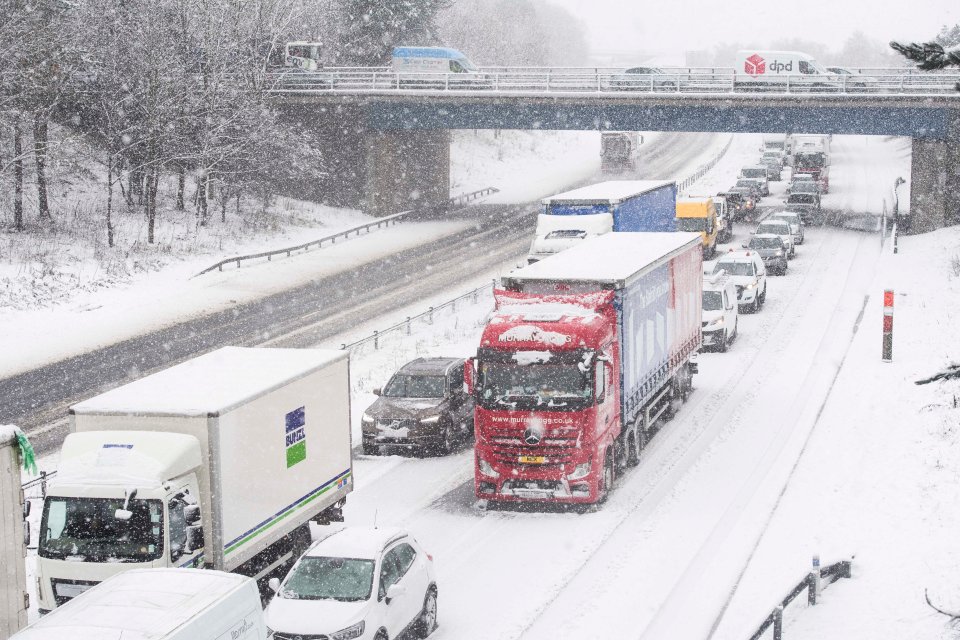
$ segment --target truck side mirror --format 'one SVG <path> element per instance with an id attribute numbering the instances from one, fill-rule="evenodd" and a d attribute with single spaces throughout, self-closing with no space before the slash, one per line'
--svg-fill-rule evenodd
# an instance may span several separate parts
<path id="1" fill-rule="evenodd" d="M 376 396 L 380 396 L 382 393 L 382 389 L 380 388 L 374 388 L 373 390 L 373 394 Z"/>
<path id="2" fill-rule="evenodd" d="M 476 358 L 469 358 L 465 360 L 464 373 L 464 392 L 469 395 L 473 393 L 475 385 L 474 382 L 475 366 Z"/>
<path id="3" fill-rule="evenodd" d="M 268 588 L 275 593 L 279 593 L 280 587 L 280 580 L 275 577 L 269 579 L 268 584 Z"/>
<path id="4" fill-rule="evenodd" d="M 32 502 L 29 500 L 25 500 L 23 504 L 23 518 L 26 520 L 30 515 L 32 506 Z"/>
<path id="5" fill-rule="evenodd" d="M 185 542 L 182 551 L 185 553 L 192 553 L 197 550 L 203 548 L 203 530 L 201 525 L 193 525 L 186 528 Z"/>
<path id="6" fill-rule="evenodd" d="M 22 524 L 24 525 L 23 534 L 23 541 L 24 545 L 29 546 L 31 539 L 31 523 L 26 521 Z"/>
<path id="7" fill-rule="evenodd" d="M 184 507 L 184 516 L 186 525 L 189 526 L 197 524 L 200 520 L 201 515 L 200 512 L 200 506 L 195 504 L 189 504 Z"/>

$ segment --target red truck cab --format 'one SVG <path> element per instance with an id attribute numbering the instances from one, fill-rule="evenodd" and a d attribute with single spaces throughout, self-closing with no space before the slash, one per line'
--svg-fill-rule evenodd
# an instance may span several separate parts
<path id="1" fill-rule="evenodd" d="M 474 381 L 476 392 L 475 426 L 477 435 L 475 462 L 475 487 L 477 498 L 501 501 L 544 500 L 555 502 L 592 503 L 602 499 L 613 480 L 613 445 L 621 430 L 619 386 L 612 373 L 619 370 L 620 355 L 613 291 L 545 296 L 497 290 L 495 294 L 497 307 L 482 336 L 477 355 Z"/>

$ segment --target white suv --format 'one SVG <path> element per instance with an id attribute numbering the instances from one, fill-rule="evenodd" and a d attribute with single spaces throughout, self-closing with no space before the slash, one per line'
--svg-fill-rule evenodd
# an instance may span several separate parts
<path id="1" fill-rule="evenodd" d="M 712 275 L 704 277 L 702 297 L 702 335 L 704 347 L 713 347 L 722 352 L 726 352 L 729 346 L 736 338 L 738 331 L 738 309 L 736 288 L 731 278 L 722 270 Z"/>
<path id="2" fill-rule="evenodd" d="M 732 251 L 720 257 L 715 264 L 713 273 L 725 272 L 736 287 L 738 303 L 741 309 L 745 309 L 751 312 L 757 312 L 765 301 L 767 289 L 767 272 L 760 255 L 754 251 L 736 251 Z"/>
<path id="3" fill-rule="evenodd" d="M 393 639 L 410 630 L 423 639 L 437 627 L 437 588 L 432 558 L 409 534 L 399 529 L 350 527 L 337 532 L 313 544 L 295 564 L 282 583 L 275 578 L 269 582 L 276 594 L 265 610 L 269 638 L 273 640 L 293 640 L 299 638 L 327 638 L 331 640 L 382 640 Z"/>

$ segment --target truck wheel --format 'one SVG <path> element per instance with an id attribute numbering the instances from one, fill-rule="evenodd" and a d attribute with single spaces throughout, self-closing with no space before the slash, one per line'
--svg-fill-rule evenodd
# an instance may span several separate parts
<path id="1" fill-rule="evenodd" d="M 729 339 L 726 330 L 724 329 L 723 335 L 720 343 L 717 348 L 719 352 L 723 353 L 727 352 L 729 345 Z M 754 304 L 756 305 L 756 300 Z"/>
<path id="2" fill-rule="evenodd" d="M 637 466 L 640 461 L 642 446 L 642 439 L 641 430 L 637 427 L 635 427 L 628 436 L 627 441 L 627 457 L 626 455 L 627 466 L 632 467 Z"/>
<path id="3" fill-rule="evenodd" d="M 605 460 L 601 482 L 602 486 L 600 491 L 600 495 L 597 502 L 602 504 L 607 500 L 611 489 L 615 480 L 615 448 L 612 444 L 607 450 L 605 454 Z"/>
<path id="4" fill-rule="evenodd" d="M 760 295 L 759 298 L 761 305 L 765 303 L 767 291 L 766 285 L 765 285 L 763 290 Z"/>
<path id="5" fill-rule="evenodd" d="M 750 309 L 750 313 L 756 313 L 760 310 L 759 293 L 754 299 L 751 305 Z"/>

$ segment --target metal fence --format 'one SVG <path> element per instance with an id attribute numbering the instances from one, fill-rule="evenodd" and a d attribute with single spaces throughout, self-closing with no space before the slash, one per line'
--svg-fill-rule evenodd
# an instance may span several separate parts
<path id="1" fill-rule="evenodd" d="M 388 216 L 382 217 L 367 223 L 299 245 L 252 254 L 231 257 L 220 261 L 204 269 L 192 277 L 196 277 L 215 270 L 222 271 L 224 266 L 235 264 L 238 269 L 242 262 L 266 258 L 269 262 L 273 256 L 282 255 L 288 257 L 297 252 L 303 252 L 322 247 L 326 244 L 334 244 L 339 237 L 344 239 L 384 227 L 396 224 L 419 212 L 413 210 L 409 210 Z M 448 200 L 447 207 L 460 206 L 470 201 L 500 191 L 494 187 L 488 187 L 483 189 L 453 197 Z"/>
<path id="2" fill-rule="evenodd" d="M 53 471 L 49 472 L 41 471 L 37 477 L 22 483 L 22 487 L 25 500 L 34 499 L 42 499 L 46 497 L 47 484 L 51 478 L 55 476 L 57 472 Z"/>
<path id="3" fill-rule="evenodd" d="M 344 343 L 339 347 L 343 350 L 354 350 L 370 343 L 375 349 L 379 349 L 381 340 L 391 335 L 411 335 L 413 323 L 423 321 L 429 324 L 433 323 L 435 315 L 448 309 L 456 314 L 459 305 L 478 305 L 481 298 L 491 294 L 497 280 L 492 280 L 490 284 L 483 285 L 438 305 L 429 307 L 427 311 L 413 316 L 407 316 L 404 320 L 382 330 L 374 330 L 371 335 L 349 343 Z"/>
<path id="4" fill-rule="evenodd" d="M 708 172 L 720 161 L 729 149 L 733 140 L 732 134 L 723 148 L 709 161 L 700 167 L 692 174 L 686 178 L 677 185 L 678 192 L 684 192 L 698 180 L 704 176 Z"/>
<path id="5" fill-rule="evenodd" d="M 352 69 L 330 68 L 315 72 L 289 72 L 273 75 L 271 79 L 272 93 L 413 93 L 453 92 L 471 94 L 491 93 L 548 94 L 560 93 L 584 95 L 594 94 L 611 95 L 638 93 L 707 95 L 728 94 L 952 96 L 959 97 L 960 73 L 917 73 L 909 71 L 883 69 L 872 75 L 798 75 L 759 79 L 728 69 L 669 69 L 661 73 L 635 74 L 613 69 L 585 68 L 536 68 L 522 67 L 480 69 L 475 73 L 398 73 L 386 68 Z"/>
<path id="6" fill-rule="evenodd" d="M 846 560 L 835 563 L 826 567 L 820 568 L 818 557 L 814 557 L 813 568 L 781 601 L 765 619 L 751 636 L 749 640 L 758 640 L 765 634 L 767 630 L 772 628 L 772 640 L 782 640 L 783 635 L 782 626 L 784 609 L 806 590 L 807 592 L 807 603 L 811 606 L 816 605 L 821 590 L 833 582 L 841 578 L 850 578 L 852 561 Z"/>

